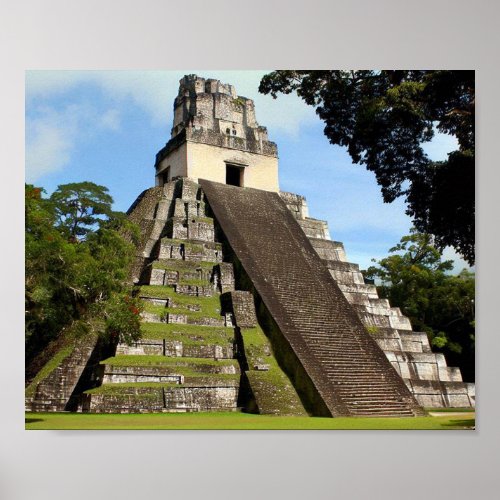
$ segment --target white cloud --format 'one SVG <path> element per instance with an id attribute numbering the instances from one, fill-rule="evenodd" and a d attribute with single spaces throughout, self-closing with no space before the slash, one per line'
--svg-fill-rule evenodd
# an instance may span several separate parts
<path id="1" fill-rule="evenodd" d="M 84 104 L 71 104 L 59 110 L 48 106 L 41 106 L 32 110 L 26 120 L 26 140 L 25 177 L 28 182 L 36 182 L 40 177 L 49 173 L 59 171 L 69 164 L 73 153 L 78 143 L 84 140 L 99 130 L 118 130 L 120 122 L 119 112 L 114 109 L 105 110 L 101 113 L 94 107 Z"/>
<path id="2" fill-rule="evenodd" d="M 47 173 L 60 170 L 69 162 L 73 145 L 71 138 L 71 132 L 50 121 L 38 120 L 31 120 L 27 122 L 27 129 L 31 132 L 27 135 L 26 142 L 26 155 L 25 159 L 26 169 L 26 180 L 29 182 L 34 182 L 40 177 Z"/>
<path id="3" fill-rule="evenodd" d="M 100 118 L 99 122 L 101 126 L 105 129 L 116 131 L 120 128 L 120 114 L 119 110 L 115 109 L 110 109 L 103 114 Z"/>

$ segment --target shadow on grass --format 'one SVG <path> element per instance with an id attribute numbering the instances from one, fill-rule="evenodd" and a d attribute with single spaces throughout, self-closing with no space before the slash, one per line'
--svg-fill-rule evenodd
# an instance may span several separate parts
<path id="1" fill-rule="evenodd" d="M 473 429 L 474 426 L 475 428 L 475 419 L 465 419 L 463 420 L 453 420 L 447 423 L 442 423 L 443 427 L 464 427 L 469 429 Z"/>
<path id="2" fill-rule="evenodd" d="M 44 420 L 45 419 L 37 418 L 25 418 L 25 424 L 28 424 L 38 422 L 43 422 Z"/>

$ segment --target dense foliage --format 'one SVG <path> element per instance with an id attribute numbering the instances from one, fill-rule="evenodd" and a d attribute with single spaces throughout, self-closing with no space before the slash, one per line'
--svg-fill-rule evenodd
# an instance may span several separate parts
<path id="1" fill-rule="evenodd" d="M 134 256 L 134 246 L 132 242 L 137 235 L 137 230 L 122 215 L 111 210 L 112 199 L 104 187 L 86 182 L 60 186 L 49 199 L 43 197 L 44 189 L 30 185 L 25 186 L 25 255 L 26 355 L 28 361 L 38 354 L 68 326 L 87 317 L 101 317 L 107 326 L 107 333 L 114 338 L 121 335 L 125 341 L 139 336 L 139 317 L 140 307 L 137 300 L 129 296 L 126 283 L 129 267 Z M 85 327 L 78 330 L 85 334 Z"/>
<path id="2" fill-rule="evenodd" d="M 404 195 L 407 203 L 407 211 L 419 231 L 434 235 L 436 245 L 441 249 L 451 245 L 472 265 L 475 259 L 474 238 L 475 199 L 474 194 L 475 130 L 475 88 L 474 71 L 276 71 L 264 76 L 258 91 L 276 97 L 279 92 L 287 94 L 295 91 L 308 105 L 312 105 L 325 124 L 324 132 L 331 143 L 346 147 L 354 163 L 365 164 L 367 169 L 374 172 L 386 203 Z M 459 147 L 449 154 L 446 161 L 432 162 L 421 147 L 433 137 L 434 129 L 456 137 Z"/>
<path id="3" fill-rule="evenodd" d="M 448 274 L 452 267 L 452 261 L 442 261 L 440 253 L 436 248 L 430 235 L 414 232 L 410 235 L 403 237 L 399 244 L 389 250 L 391 255 L 378 261 L 376 266 L 370 267 L 366 272 L 366 277 L 375 279 L 378 284 L 379 295 L 383 298 L 388 298 L 392 306 L 400 307 L 403 313 L 410 318 L 414 330 L 427 332 L 433 346 L 444 353 L 450 365 L 459 366 L 466 381 L 474 381 L 474 351 L 475 329 L 474 301 L 475 295 L 475 275 L 465 269 L 458 275 Z"/>

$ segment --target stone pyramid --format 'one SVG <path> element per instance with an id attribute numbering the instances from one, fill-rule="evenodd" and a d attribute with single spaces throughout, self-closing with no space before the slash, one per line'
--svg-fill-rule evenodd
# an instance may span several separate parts
<path id="1" fill-rule="evenodd" d="M 326 222 L 309 217 L 306 200 L 301 195 L 279 192 L 277 146 L 267 139 L 267 130 L 257 124 L 253 101 L 237 95 L 233 86 L 190 74 L 182 79 L 174 107 L 172 137 L 156 157 L 156 186 L 142 193 L 129 210 L 129 218 L 140 226 L 142 236 L 132 274 L 136 293 L 144 302 L 142 340 L 132 345 L 118 345 L 104 356 L 98 342 L 65 359 L 73 368 L 69 377 L 62 365 L 38 385 L 26 406 L 31 409 L 78 409 L 90 412 L 122 412 L 249 411 L 266 414 L 340 416 L 411 416 L 424 414 L 423 407 L 474 407 L 474 385 L 463 383 L 458 368 L 449 368 L 443 355 L 432 352 L 425 333 L 413 332 L 409 320 L 378 295 L 375 286 L 365 283 L 357 265 L 348 262 L 342 244 L 331 240 Z"/>

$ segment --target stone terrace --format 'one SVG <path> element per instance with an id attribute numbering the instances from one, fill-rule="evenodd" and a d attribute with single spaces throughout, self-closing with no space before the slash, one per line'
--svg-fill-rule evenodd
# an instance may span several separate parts
<path id="1" fill-rule="evenodd" d="M 222 246 L 215 241 L 213 219 L 207 217 L 199 186 L 191 181 L 184 179 L 144 192 L 132 208 L 129 217 L 145 230 L 134 270 L 137 293 L 144 305 L 142 316 L 142 338 L 132 345 L 118 344 L 115 356 L 102 361 L 103 372 L 102 385 L 85 392 L 81 410 L 92 412 L 153 412 L 234 411 L 243 406 L 250 411 L 279 414 L 306 414 L 293 387 L 276 362 L 269 346 L 258 356 L 255 352 L 267 342 L 255 321 L 254 298 L 247 293 L 234 291 L 234 277 L 232 264 L 223 261 Z"/>

